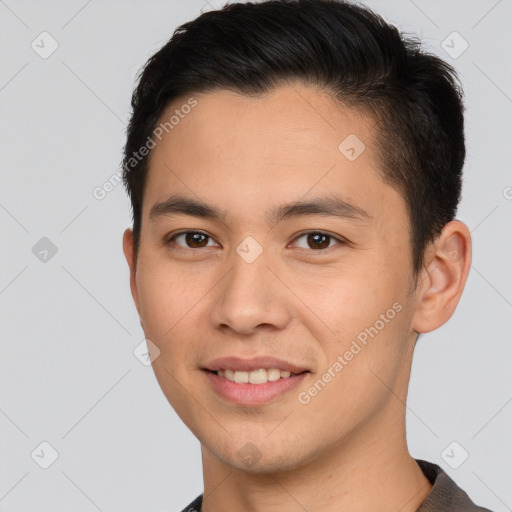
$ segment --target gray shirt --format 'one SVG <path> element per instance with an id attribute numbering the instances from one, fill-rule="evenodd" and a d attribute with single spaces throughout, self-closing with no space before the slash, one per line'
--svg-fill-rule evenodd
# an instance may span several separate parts
<path id="1" fill-rule="evenodd" d="M 420 459 L 415 459 L 423 472 L 432 485 L 432 489 L 417 510 L 417 512 L 491 512 L 491 510 L 475 505 L 471 500 L 467 494 L 447 475 L 440 466 Z M 201 512 L 201 508 L 203 495 L 201 494 L 191 503 L 181 512 Z"/>

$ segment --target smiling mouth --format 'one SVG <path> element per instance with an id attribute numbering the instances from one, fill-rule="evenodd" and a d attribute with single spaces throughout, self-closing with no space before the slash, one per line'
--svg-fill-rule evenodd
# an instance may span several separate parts
<path id="1" fill-rule="evenodd" d="M 308 372 L 307 370 L 299 373 L 293 373 L 289 371 L 273 368 L 265 369 L 261 368 L 253 371 L 243 371 L 239 370 L 223 369 L 216 371 L 209 371 L 229 381 L 241 384 L 247 383 L 252 384 L 264 384 L 268 382 L 273 382 L 281 379 L 285 379 Z"/>

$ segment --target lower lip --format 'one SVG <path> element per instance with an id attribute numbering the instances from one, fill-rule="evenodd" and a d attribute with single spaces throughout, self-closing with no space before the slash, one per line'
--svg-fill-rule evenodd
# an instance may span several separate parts
<path id="1" fill-rule="evenodd" d="M 229 380 L 219 376 L 215 373 L 210 371 L 205 371 L 208 378 L 217 393 L 229 401 L 238 405 L 257 405 L 267 403 L 280 396 L 290 391 L 302 382 L 309 372 L 307 372 L 285 378 L 281 378 L 275 381 L 270 381 L 262 384 L 240 383 L 233 382 Z"/>

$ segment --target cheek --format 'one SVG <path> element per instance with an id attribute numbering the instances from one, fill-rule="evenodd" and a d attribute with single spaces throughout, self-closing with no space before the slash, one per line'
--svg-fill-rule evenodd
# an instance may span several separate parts
<path id="1" fill-rule="evenodd" d="M 302 304 L 303 320 L 310 319 L 309 326 L 312 331 L 318 334 L 317 338 L 336 343 L 353 337 L 379 320 L 381 314 L 385 314 L 404 294 L 402 282 L 383 268 L 379 268 L 378 263 L 366 260 L 359 265 L 342 265 L 309 275 L 295 275 L 293 289 Z M 396 311 L 392 310 L 389 315 L 393 316 Z"/>
<path id="2" fill-rule="evenodd" d="M 144 262 L 138 271 L 137 282 L 142 319 L 146 336 L 154 341 L 163 350 L 187 322 L 190 315 L 194 314 L 194 307 L 205 293 L 205 281 L 198 276 L 171 266 L 160 258 L 146 256 Z"/>
<path id="3" fill-rule="evenodd" d="M 146 318 L 155 320 L 164 319 L 166 323 L 172 325 L 178 319 L 187 313 L 205 292 L 208 285 L 203 276 L 198 273 L 195 265 L 175 265 L 158 253 L 152 255 L 149 250 L 141 259 L 144 263 L 138 268 L 137 285 L 143 313 Z"/>
<path id="4" fill-rule="evenodd" d="M 347 412 L 344 407 L 357 409 L 357 404 L 365 404 L 369 407 L 375 406 L 383 397 L 387 389 L 376 376 L 377 375 L 385 382 L 392 382 L 403 366 L 405 337 L 403 332 L 407 329 L 408 313 L 406 301 L 407 281 L 385 270 L 377 261 L 348 269 L 339 269 L 310 282 L 304 279 L 296 280 L 297 294 L 305 305 L 301 321 L 316 339 L 320 378 L 326 371 L 325 380 L 329 380 L 328 391 L 322 391 L 322 398 L 316 401 L 319 413 L 331 400 L 335 403 L 344 402 L 343 415 Z"/>
<path id="5" fill-rule="evenodd" d="M 146 257 L 138 277 L 139 296 L 145 336 L 159 348 L 159 354 L 152 364 L 155 375 L 164 394 L 175 410 L 187 423 L 190 412 L 189 395 L 185 389 L 191 389 L 190 382 L 194 383 L 197 370 L 194 363 L 197 351 L 193 344 L 198 335 L 201 319 L 197 317 L 200 313 L 201 298 L 205 295 L 205 280 L 200 276 L 177 270 L 175 266 L 171 267 L 168 262 L 156 257 Z"/>

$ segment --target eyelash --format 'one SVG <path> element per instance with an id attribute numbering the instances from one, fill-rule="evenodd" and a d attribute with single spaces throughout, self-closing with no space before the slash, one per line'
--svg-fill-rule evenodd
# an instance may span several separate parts
<path id="1" fill-rule="evenodd" d="M 335 240 L 339 242 L 338 245 L 347 245 L 348 243 L 345 239 L 320 230 L 311 230 L 305 232 L 299 233 L 294 239 L 294 241 L 304 236 L 312 234 L 317 234 L 322 235 L 328 237 L 332 240 Z M 178 236 L 186 234 L 199 234 L 203 235 L 208 238 L 213 240 L 213 237 L 201 231 L 195 230 L 186 230 L 174 234 L 166 239 L 166 245 L 170 245 Z M 332 246 L 322 249 L 311 249 L 299 248 L 305 250 L 309 250 L 309 252 L 322 253 L 333 247 Z M 185 247 L 178 245 L 181 249 L 188 249 L 193 250 L 206 249 L 212 246 L 207 246 L 199 248 Z"/>

